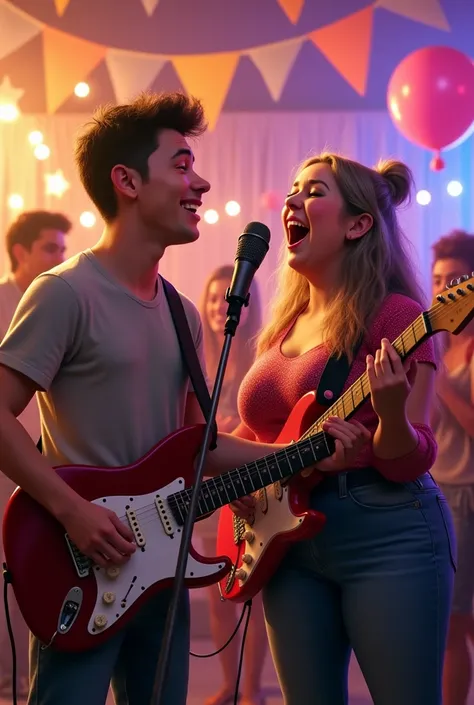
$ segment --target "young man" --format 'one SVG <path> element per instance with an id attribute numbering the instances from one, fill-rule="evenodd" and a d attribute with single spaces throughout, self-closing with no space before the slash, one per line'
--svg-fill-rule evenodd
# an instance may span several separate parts
<path id="1" fill-rule="evenodd" d="M 105 220 L 104 232 L 96 246 L 76 256 L 35 280 L 20 304 L 13 325 L 0 348 L 0 438 L 3 471 L 58 519 L 79 549 L 100 565 L 124 563 L 135 550 L 133 536 L 113 512 L 84 500 L 51 470 L 59 464 L 82 464 L 115 467 L 136 461 L 161 439 L 180 426 L 203 421 L 197 401 L 189 386 L 170 314 L 158 276 L 158 264 L 167 246 L 193 242 L 199 237 L 197 208 L 211 185 L 194 171 L 192 152 L 186 138 L 205 131 L 203 110 L 199 101 L 180 94 L 143 95 L 130 104 L 100 110 L 77 141 L 76 158 L 83 185 Z M 36 639 L 32 640 L 30 705 L 104 705 L 111 677 L 118 705 L 149 705 L 170 593 L 164 591 L 151 599 L 124 630 L 91 652 L 69 653 L 42 648 Z M 185 705 L 188 679 L 189 611 L 187 594 L 183 594 L 169 666 L 169 674 L 161 705 Z M 205 470 L 212 475 L 253 460 L 275 448 L 222 434 Z M 44 456 L 40 455 L 17 418 L 37 390 L 44 424 Z M 183 296 L 183 302 L 198 353 L 202 357 L 202 328 L 196 308 Z"/>
<path id="2" fill-rule="evenodd" d="M 63 262 L 65 250 L 65 235 L 70 231 L 72 224 L 64 214 L 45 211 L 29 211 L 21 214 L 10 226 L 6 235 L 6 249 L 9 257 L 11 269 L 10 273 L 0 280 L 0 343 L 6 334 L 22 295 L 37 276 Z M 15 600 L 10 596 L 9 606 L 15 640 L 17 660 L 18 692 L 24 696 L 28 690 L 28 631 Z M 4 610 L 1 610 L 0 625 L 0 696 L 10 697 L 12 688 L 11 657 L 11 646 L 6 624 Z M 36 444 L 40 436 L 40 419 L 36 400 L 32 399 L 18 419 Z M 6 504 L 16 485 L 1 473 L 0 478 L 0 516 L 3 516 Z M 0 547 L 1 563 L 3 564 L 3 544 L 0 536 Z"/>

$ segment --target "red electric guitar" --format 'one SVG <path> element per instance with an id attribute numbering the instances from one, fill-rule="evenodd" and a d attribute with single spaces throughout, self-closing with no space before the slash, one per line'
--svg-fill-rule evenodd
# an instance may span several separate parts
<path id="1" fill-rule="evenodd" d="M 28 627 L 44 643 L 64 651 L 81 651 L 96 646 L 110 637 L 126 623 L 147 598 L 172 582 L 175 572 L 182 531 L 189 505 L 194 474 L 194 463 L 202 441 L 204 426 L 200 425 L 181 429 L 171 434 L 134 464 L 114 469 L 74 466 L 59 467 L 55 470 L 82 497 L 113 510 L 134 533 L 137 549 L 126 564 L 105 569 L 94 564 L 73 544 L 60 523 L 25 492 L 17 488 L 10 499 L 3 521 L 4 550 L 16 599 Z M 319 432 L 290 447 L 204 482 L 200 493 L 198 519 L 232 501 L 249 494 L 312 465 L 334 452 L 334 438 Z M 185 577 L 187 587 L 202 587 L 216 582 L 230 571 L 231 564 L 228 557 L 204 558 L 190 548 Z"/>
<path id="2" fill-rule="evenodd" d="M 255 512 L 249 523 L 236 516 L 227 505 L 220 512 L 217 545 L 217 551 L 231 558 L 233 566 L 230 573 L 220 580 L 220 590 L 223 597 L 236 602 L 242 602 L 255 596 L 262 588 L 276 569 L 291 544 L 315 535 L 323 526 L 322 516 L 309 508 L 310 492 L 325 475 L 314 471 L 308 479 L 298 476 L 262 489 L 258 492 Z M 431 307 L 421 315 L 392 343 L 403 360 L 429 337 L 442 331 L 458 334 L 474 316 L 474 271 L 470 277 L 466 276 L 451 283 L 449 290 L 433 299 Z M 331 415 L 348 420 L 370 396 L 368 377 L 365 372 L 329 409 L 323 409 L 316 403 L 316 392 L 307 393 L 296 405 L 275 443 L 291 444 L 292 439 L 300 439 L 299 443 L 308 436 L 320 432 L 324 421 Z"/>

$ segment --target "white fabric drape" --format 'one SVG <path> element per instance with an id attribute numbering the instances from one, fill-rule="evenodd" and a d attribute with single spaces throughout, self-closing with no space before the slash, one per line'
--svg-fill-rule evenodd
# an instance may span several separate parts
<path id="1" fill-rule="evenodd" d="M 429 282 L 430 245 L 438 236 L 457 226 L 474 230 L 474 139 L 470 138 L 459 147 L 445 154 L 446 169 L 436 174 L 429 169 L 431 154 L 411 144 L 398 133 L 385 113 L 234 113 L 222 114 L 215 132 L 207 134 L 195 143 L 196 170 L 212 182 L 211 192 L 205 196 L 203 208 L 215 208 L 221 215 L 216 226 L 202 222 L 200 241 L 186 247 L 170 248 L 163 259 L 162 272 L 194 300 L 198 300 L 203 280 L 214 267 L 233 260 L 238 235 L 249 220 L 260 220 L 268 224 L 272 232 L 271 248 L 257 276 L 266 301 L 274 285 L 272 275 L 277 264 L 282 236 L 278 212 L 267 211 L 262 205 L 261 193 L 272 191 L 285 195 L 297 164 L 308 155 L 327 147 L 372 165 L 381 157 L 394 156 L 407 162 L 414 171 L 417 188 L 427 188 L 432 194 L 432 203 L 425 208 L 415 202 L 401 213 L 402 224 L 412 244 L 425 284 Z M 74 165 L 73 146 L 75 133 L 85 121 L 85 115 L 23 116 L 13 124 L 0 123 L 0 232 L 4 232 L 13 215 L 7 206 L 8 195 L 16 192 L 23 196 L 26 208 L 45 208 L 63 211 L 74 221 L 74 229 L 68 241 L 68 253 L 72 254 L 93 244 L 101 232 L 100 218 L 94 228 L 86 229 L 79 224 L 80 212 L 87 210 L 95 211 L 82 188 Z M 72 186 L 61 199 L 45 195 L 44 174 L 61 169 Z M 29 131 L 40 129 L 43 133 L 45 143 L 51 148 L 51 157 L 42 162 L 35 159 L 28 137 Z M 464 191 L 459 198 L 451 198 L 446 191 L 446 185 L 453 178 L 463 183 Z M 224 207 L 227 200 L 236 200 L 243 206 L 240 215 L 233 218 L 225 214 Z M 8 267 L 3 246 L 0 251 L 0 272 Z"/>

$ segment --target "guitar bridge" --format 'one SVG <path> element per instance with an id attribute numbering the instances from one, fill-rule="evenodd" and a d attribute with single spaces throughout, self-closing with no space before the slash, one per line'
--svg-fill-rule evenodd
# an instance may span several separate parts
<path id="1" fill-rule="evenodd" d="M 92 561 L 80 551 L 70 539 L 70 538 L 66 532 L 65 538 L 68 548 L 72 558 L 75 569 L 79 578 L 83 578 L 87 577 L 90 573 L 92 565 Z"/>

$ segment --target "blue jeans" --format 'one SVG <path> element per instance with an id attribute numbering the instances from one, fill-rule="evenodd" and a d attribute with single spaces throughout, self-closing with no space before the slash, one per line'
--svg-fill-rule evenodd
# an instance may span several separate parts
<path id="1" fill-rule="evenodd" d="M 53 649 L 42 649 L 38 640 L 32 637 L 30 644 L 30 655 L 31 689 L 27 705 L 105 705 L 109 686 L 111 681 L 117 705 L 150 705 L 153 686 L 171 591 L 165 590 L 151 598 L 124 629 L 102 645 L 92 650 L 79 653 L 60 652 Z M 187 695 L 189 660 L 189 597 L 186 591 L 180 604 L 168 666 L 168 674 L 162 698 L 159 705 L 185 705 Z"/>
<path id="2" fill-rule="evenodd" d="M 354 650 L 375 705 L 441 705 L 442 670 L 455 566 L 455 540 L 450 511 L 440 490 L 428 473 L 414 482 L 401 484 L 385 481 L 375 470 L 366 469 L 325 479 L 312 495 L 312 507 L 326 514 L 327 522 L 321 533 L 314 538 L 294 545 L 264 590 L 263 599 L 272 653 L 286 705 L 348 705 L 347 681 L 350 652 Z"/>

